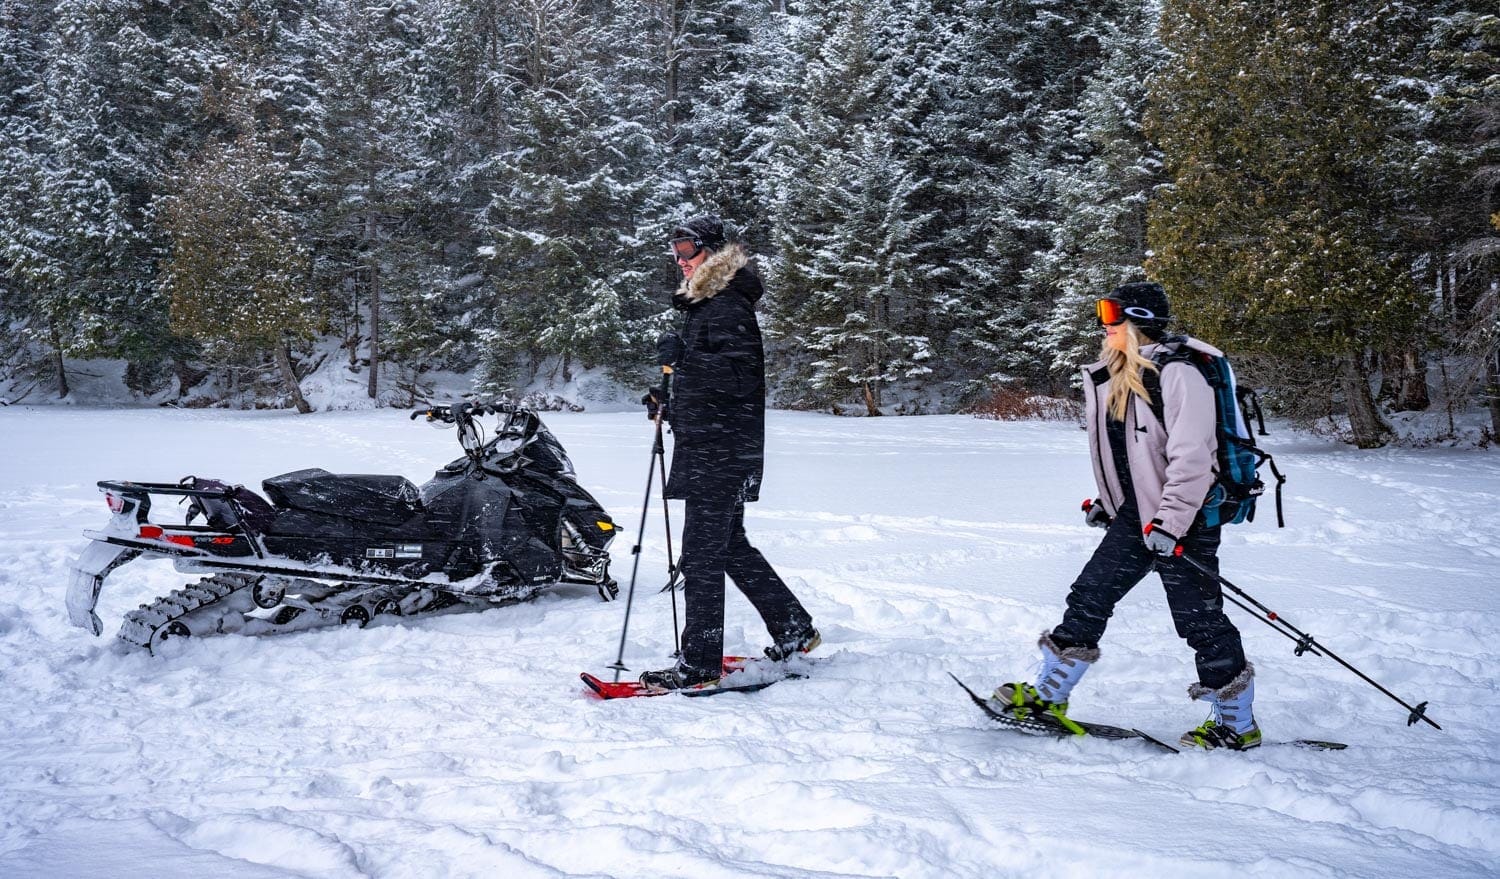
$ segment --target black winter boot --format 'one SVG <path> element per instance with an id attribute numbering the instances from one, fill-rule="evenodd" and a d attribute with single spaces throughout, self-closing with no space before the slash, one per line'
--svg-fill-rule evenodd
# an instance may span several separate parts
<path id="1" fill-rule="evenodd" d="M 810 652 L 821 644 L 821 636 L 816 628 L 810 627 L 800 634 L 784 638 L 772 646 L 765 648 L 764 652 L 767 657 L 773 661 L 780 662 L 798 653 L 805 654 Z"/>
<path id="2" fill-rule="evenodd" d="M 704 689 L 717 685 L 723 670 L 709 671 L 692 667 L 680 661 L 671 668 L 643 672 L 639 678 L 640 683 L 649 688 L 659 690 Z"/>

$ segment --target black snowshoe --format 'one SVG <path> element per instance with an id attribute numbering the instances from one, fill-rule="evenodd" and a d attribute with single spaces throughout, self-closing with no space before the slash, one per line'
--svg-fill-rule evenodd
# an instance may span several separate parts
<path id="1" fill-rule="evenodd" d="M 93 541 L 78 559 L 66 599 L 71 622 L 98 635 L 104 626 L 94 611 L 105 577 L 134 558 L 170 558 L 179 571 L 212 575 L 129 613 L 118 635 L 123 642 L 153 650 L 168 638 L 234 632 L 258 634 L 344 623 L 366 624 L 379 614 L 411 615 L 456 610 L 474 610 L 526 600 L 555 583 L 593 584 L 603 600 L 613 600 L 619 589 L 608 573 L 608 546 L 616 531 L 610 516 L 577 482 L 566 452 L 533 411 L 517 406 L 462 403 L 414 411 L 436 425 L 455 425 L 464 454 L 419 488 L 401 476 L 334 474 L 315 468 L 264 479 L 265 498 L 242 486 L 188 476 L 178 484 L 99 481 L 114 516 L 102 531 L 84 533 Z M 150 521 L 153 498 L 176 497 L 188 503 L 184 524 L 160 524 Z M 485 442 L 477 417 L 498 416 L 495 437 Z"/>

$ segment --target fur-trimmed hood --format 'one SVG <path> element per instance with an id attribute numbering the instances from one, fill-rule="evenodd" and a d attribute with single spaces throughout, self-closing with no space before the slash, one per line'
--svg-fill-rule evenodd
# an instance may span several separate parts
<path id="1" fill-rule="evenodd" d="M 686 307 L 710 299 L 728 287 L 739 272 L 750 264 L 750 256 L 741 244 L 733 244 L 710 255 L 695 271 L 691 278 L 684 278 L 673 299 Z M 759 298 L 762 285 L 752 284 L 753 290 L 744 290 L 752 302 Z"/>

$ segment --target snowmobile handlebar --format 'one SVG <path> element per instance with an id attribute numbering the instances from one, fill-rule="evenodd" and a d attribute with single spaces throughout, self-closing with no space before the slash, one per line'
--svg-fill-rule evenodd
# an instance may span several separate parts
<path id="1" fill-rule="evenodd" d="M 458 403 L 439 405 L 413 411 L 410 416 L 410 420 L 415 420 L 419 417 L 426 416 L 427 420 L 451 424 L 463 419 L 488 415 L 509 415 L 525 409 L 515 404 L 497 402 L 493 403 L 472 403 L 464 401 Z"/>

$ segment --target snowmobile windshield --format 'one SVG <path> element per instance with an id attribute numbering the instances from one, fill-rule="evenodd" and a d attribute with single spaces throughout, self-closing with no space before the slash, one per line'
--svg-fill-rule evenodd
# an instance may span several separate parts
<path id="1" fill-rule="evenodd" d="M 575 470 L 568 455 L 554 435 L 544 426 L 538 425 L 534 437 L 534 446 L 528 454 L 542 466 L 569 477 L 575 477 Z"/>
<path id="2" fill-rule="evenodd" d="M 489 453 L 499 459 L 507 459 L 512 457 L 522 450 L 527 443 L 526 437 L 514 435 L 503 435 L 498 437 L 490 444 Z"/>

